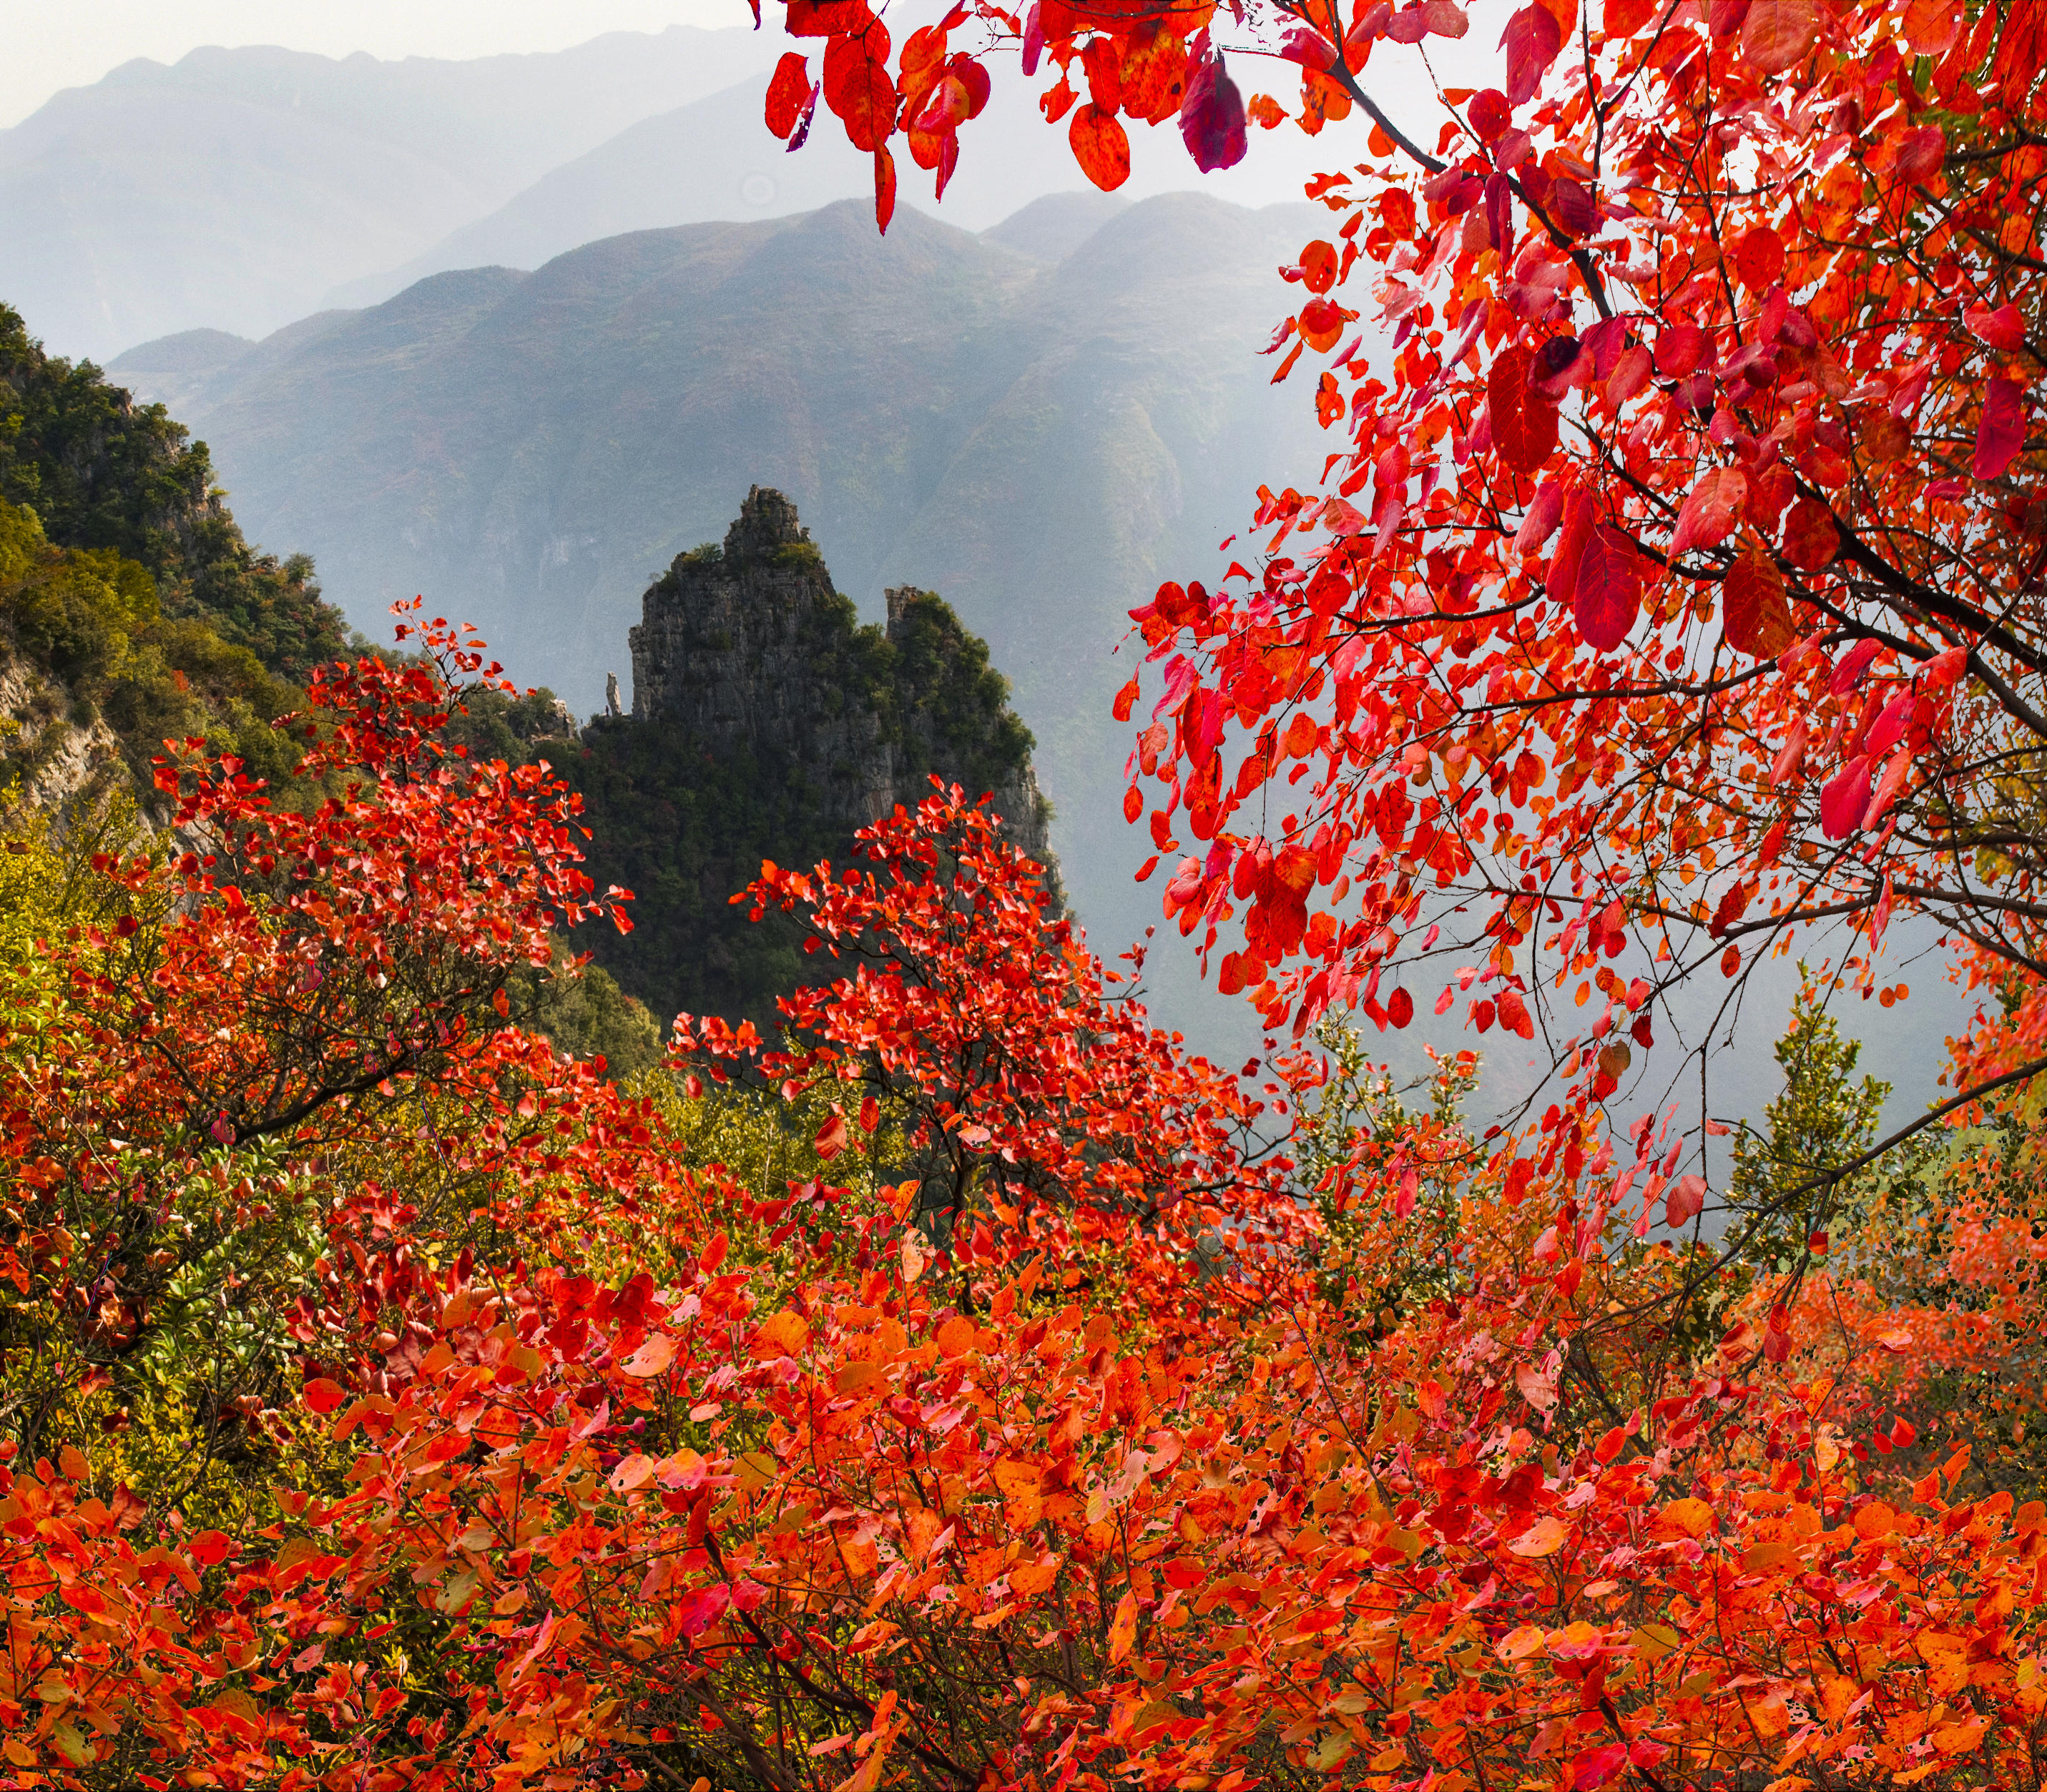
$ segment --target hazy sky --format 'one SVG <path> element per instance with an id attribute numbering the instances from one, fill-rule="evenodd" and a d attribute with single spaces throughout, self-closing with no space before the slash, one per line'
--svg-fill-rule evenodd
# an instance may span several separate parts
<path id="1" fill-rule="evenodd" d="M 674 23 L 715 25 L 752 22 L 746 0 L 69 0 L 38 6 L 10 0 L 9 56 L 0 60 L 0 128 L 20 122 L 61 88 L 91 84 L 123 62 L 141 56 L 169 64 L 199 46 L 271 44 L 336 56 L 361 50 L 387 60 L 415 55 L 451 58 L 562 49 L 613 29 L 657 30 Z"/>

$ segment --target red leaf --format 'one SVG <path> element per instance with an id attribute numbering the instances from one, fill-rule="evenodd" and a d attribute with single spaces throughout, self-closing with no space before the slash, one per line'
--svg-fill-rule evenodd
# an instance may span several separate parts
<path id="1" fill-rule="evenodd" d="M 1836 697 L 1849 695 L 1860 686 L 1865 672 L 1882 649 L 1882 642 L 1866 637 L 1851 647 L 1834 667 L 1828 682 L 1829 693 Z"/>
<path id="2" fill-rule="evenodd" d="M 1129 719 L 1140 691 L 1140 681 L 1133 676 L 1118 692 L 1112 709 L 1113 718 L 1120 723 Z"/>
<path id="3" fill-rule="evenodd" d="M 1627 1765 L 1628 1744 L 1619 1741 L 1589 1750 L 1576 1757 L 1572 1766 L 1571 1792 L 1589 1792 L 1605 1784 Z"/>
<path id="4" fill-rule="evenodd" d="M 892 154 L 885 146 L 875 149 L 875 210 L 878 230 L 884 235 L 892 216 L 896 191 L 896 176 Z"/>
<path id="5" fill-rule="evenodd" d="M 1658 333 L 1654 353 L 1655 369 L 1667 378 L 1677 378 L 1694 372 L 1707 357 L 1712 340 L 1705 329 L 1697 325 L 1687 323 L 1666 323 Z"/>
<path id="6" fill-rule="evenodd" d="M 848 1127 L 843 1114 L 834 1111 L 815 1135 L 814 1144 L 818 1157 L 828 1162 L 844 1151 L 848 1143 Z"/>
<path id="7" fill-rule="evenodd" d="M 303 1390 L 303 1396 L 308 1407 L 315 1413 L 323 1415 L 335 1409 L 345 1396 L 343 1390 L 338 1384 L 330 1379 L 319 1378 L 307 1382 Z"/>
<path id="8" fill-rule="evenodd" d="M 786 29 L 791 37 L 836 37 L 857 33 L 874 17 L 865 0 L 789 0 Z"/>
<path id="9" fill-rule="evenodd" d="M 1534 1033 L 1533 1021 L 1519 992 L 1508 989 L 1503 991 L 1497 999 L 1498 1017 L 1502 1027 L 1524 1039 L 1532 1039 Z"/>
<path id="10" fill-rule="evenodd" d="M 880 150 L 895 129 L 899 99 L 895 83 L 884 63 L 870 53 L 865 40 L 834 38 L 827 46 L 823 64 L 822 92 L 827 105 L 842 119 L 853 147 L 865 151 Z M 878 25 L 870 29 L 870 37 L 881 30 Z M 884 48 L 887 41 L 884 32 L 879 41 Z M 877 202 L 880 186 L 877 165 Z M 892 210 L 892 170 L 890 195 Z"/>
<path id="11" fill-rule="evenodd" d="M 1673 1184 L 1667 1194 L 1666 1205 L 1666 1222 L 1674 1230 L 1689 1224 L 1703 1209 L 1706 1189 L 1705 1180 L 1697 1175 L 1687 1175 Z"/>
<path id="12" fill-rule="evenodd" d="M 1618 647 L 1632 628 L 1638 612 L 1642 579 L 1640 561 L 1631 542 L 1619 529 L 1604 523 L 1591 531 L 1579 563 L 1572 603 L 1581 635 L 1597 652 Z"/>
<path id="13" fill-rule="evenodd" d="M 765 118 L 768 129 L 778 138 L 787 140 L 795 129 L 811 88 L 806 59 L 794 51 L 783 54 L 768 89 L 765 104 Z"/>
<path id="14" fill-rule="evenodd" d="M 1511 105 L 1517 106 L 1534 96 L 1542 75 L 1561 49 L 1562 33 L 1555 17 L 1543 6 L 1530 3 L 1511 17 L 1499 42 L 1506 50 L 1506 95 Z"/>
<path id="15" fill-rule="evenodd" d="M 1794 639 L 1794 624 L 1781 574 L 1773 562 L 1751 543 L 1729 570 L 1724 590 L 1724 631 L 1728 643 L 1737 651 L 1759 659 L 1781 655 Z"/>
<path id="16" fill-rule="evenodd" d="M 1123 802 L 1123 812 L 1127 822 L 1135 824 L 1140 817 L 1143 805 L 1141 793 L 1135 785 L 1127 789 Z"/>
<path id="17" fill-rule="evenodd" d="M 1597 514 L 1588 493 L 1573 490 L 1565 501 L 1561 537 L 1546 574 L 1546 585 L 1550 596 L 1561 605 L 1573 604 L 1577 572 Z"/>
<path id="18" fill-rule="evenodd" d="M 1975 479 L 1989 481 L 2002 476 L 2014 461 L 2025 445 L 2026 429 L 2022 406 L 2022 391 L 2017 381 L 1999 377 L 1989 382 L 1979 419 L 1972 468 Z"/>
<path id="19" fill-rule="evenodd" d="M 1746 506 L 1748 492 L 1747 476 L 1738 468 L 1724 466 L 1711 469 L 1694 485 L 1681 510 L 1669 551 L 1673 562 L 1693 546 L 1715 546 L 1731 533 Z"/>
<path id="20" fill-rule="evenodd" d="M 1403 987 L 1392 991 L 1387 1002 L 1387 1011 L 1389 1022 L 1395 1029 L 1404 1029 L 1410 1023 L 1414 1013 L 1414 1003 L 1411 995 Z"/>
<path id="21" fill-rule="evenodd" d="M 1816 571 L 1831 563 L 1839 551 L 1840 537 L 1829 508 L 1809 497 L 1801 497 L 1792 507 L 1785 525 L 1784 554 L 1793 565 L 1807 571 Z"/>
<path id="22" fill-rule="evenodd" d="M 1785 265 L 1785 253 L 1781 239 L 1770 226 L 1760 225 L 1750 229 L 1736 245 L 1735 261 L 1743 283 L 1753 291 L 1762 292 L 1776 281 Z"/>
<path id="23" fill-rule="evenodd" d="M 1821 790 L 1821 813 L 1824 831 L 1828 839 L 1844 839 L 1859 828 L 1869 803 L 1871 783 L 1871 760 L 1865 754 L 1850 761 Z"/>
<path id="24" fill-rule="evenodd" d="M 1070 144 L 1079 166 L 1093 183 L 1104 191 L 1113 191 L 1127 181 L 1131 170 L 1128 141 L 1123 126 L 1114 115 L 1091 102 L 1076 108 L 1069 131 Z"/>
<path id="25" fill-rule="evenodd" d="M 187 1547 L 189 1554 L 204 1566 L 215 1566 L 226 1558 L 231 1548 L 231 1540 L 224 1534 L 216 1530 L 208 1530 L 196 1533 L 189 1539 Z"/>
<path id="26" fill-rule="evenodd" d="M 1817 43 L 1818 21 L 1813 0 L 1754 0 L 1743 25 L 1739 47 L 1743 63 L 1753 71 L 1765 75 L 1782 74 L 1798 65 Z"/>
<path id="27" fill-rule="evenodd" d="M 1495 359 L 1488 379 L 1488 404 L 1494 446 L 1507 465 L 1517 472 L 1532 474 L 1546 464 L 1555 450 L 1558 438 L 1558 409 L 1530 391 L 1529 376 L 1535 360 L 1531 350 L 1519 346 L 1506 350 Z"/>
<path id="28" fill-rule="evenodd" d="M 1972 307 L 1964 311 L 1964 321 L 1967 327 L 1988 346 L 2003 353 L 2015 352 L 2025 344 L 2025 328 L 2022 317 L 2015 304 L 2007 303 L 1994 311 L 1983 307 Z"/>

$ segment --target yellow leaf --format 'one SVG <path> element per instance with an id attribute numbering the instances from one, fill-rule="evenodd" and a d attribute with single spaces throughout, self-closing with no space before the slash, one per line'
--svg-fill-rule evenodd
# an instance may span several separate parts
<path id="1" fill-rule="evenodd" d="M 1652 1662 L 1677 1648 L 1681 1640 L 1678 1632 L 1670 1626 L 1650 1623 L 1633 1632 L 1631 1639 L 1633 1652 L 1638 1659 Z"/>
<path id="2" fill-rule="evenodd" d="M 1328 1771 L 1335 1768 L 1356 1749 L 1355 1739 L 1346 1731 L 1338 1731 L 1323 1739 L 1309 1755 L 1309 1764 L 1318 1771 Z"/>
<path id="3" fill-rule="evenodd" d="M 474 1570 L 462 1569 L 451 1575 L 435 1599 L 435 1606 L 443 1613 L 451 1616 L 459 1615 L 469 1605 L 478 1586 L 481 1576 Z"/>
<path id="4" fill-rule="evenodd" d="M 774 1457 L 766 1450 L 757 1450 L 740 1456 L 733 1462 L 734 1473 L 743 1489 L 749 1493 L 756 1493 L 772 1483 L 779 1473 L 779 1465 Z"/>

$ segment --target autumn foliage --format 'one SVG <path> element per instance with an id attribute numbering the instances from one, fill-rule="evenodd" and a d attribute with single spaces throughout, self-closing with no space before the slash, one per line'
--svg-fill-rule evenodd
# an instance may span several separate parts
<path id="1" fill-rule="evenodd" d="M 1594 1197 L 1566 1229 L 1457 1115 L 1457 1064 L 1431 1114 L 1407 1115 L 1314 1048 L 1280 1056 L 1262 1087 L 1187 1054 L 1053 913 L 1032 867 L 957 790 L 868 829 L 858 867 L 764 867 L 749 900 L 791 913 L 839 975 L 791 998 L 777 1041 L 684 1016 L 667 1072 L 628 1091 L 500 1020 L 501 973 L 591 894 L 573 868 L 574 811 L 550 773 L 470 763 L 440 732 L 480 656 L 439 627 L 416 666 L 366 661 L 317 680 L 314 744 L 346 792 L 308 817 L 277 814 L 230 765 L 164 763 L 184 800 L 175 848 L 100 854 L 83 919 L 10 964 L 0 1531 L 10 1628 L 0 1697 L 7 1784 L 99 1786 L 926 1786 L 1716 1784 L 1738 1774 L 2022 1784 L 2047 1691 L 2035 1646 L 2047 1515 L 1983 1481 L 1958 1430 L 1929 1449 L 1906 1409 L 2035 1311 L 2007 1273 L 2011 1311 L 1883 1307 L 1844 1284 L 1778 1306 L 1759 1284 L 1709 1335 L 1672 1325 L 1700 1258 L 1630 1236 Z M 1957 1249 L 1945 1286 L 2032 1234 L 1986 1187 L 1999 1239 Z"/>
<path id="2" fill-rule="evenodd" d="M 575 801 L 550 770 L 474 759 L 446 727 L 487 668 L 478 643 L 435 623 L 418 658 L 329 667 L 294 729 L 318 806 L 288 811 L 241 766 L 173 747 L 158 768 L 176 827 L 158 839 L 114 813 L 62 829 L 11 810 L 0 889 L 1 1786 L 380 1789 L 679 1786 L 807 1792 L 1561 1787 L 2037 1786 L 2047 1691 L 2047 1510 L 2040 1500 L 2041 1124 L 2039 578 L 2047 558 L 2031 455 L 2041 14 L 1785 1 L 1507 12 L 1496 86 L 1457 92 L 1432 148 L 1372 102 L 1364 65 L 1470 28 L 1457 6 L 962 8 L 895 44 L 865 0 L 793 0 L 767 121 L 801 142 L 822 99 L 892 203 L 896 139 L 941 192 L 997 91 L 990 45 L 1010 37 L 1091 178 L 1120 183 L 1133 121 L 1178 125 L 1199 167 L 1227 166 L 1287 114 L 1226 67 L 1287 63 L 1293 118 L 1314 133 L 1351 122 L 1367 159 L 1314 183 L 1332 227 L 1279 272 L 1306 294 L 1268 348 L 1306 377 L 1332 448 L 1321 482 L 1267 492 L 1227 577 L 1167 584 L 1137 610 L 1129 799 L 1171 921 L 1275 1041 L 1241 1071 L 1205 1061 L 1144 1013 L 1141 953 L 1105 967 L 970 794 L 948 789 L 866 829 L 856 864 L 763 868 L 741 900 L 799 925 L 827 975 L 787 998 L 775 1037 L 686 1014 L 661 1070 L 624 1086 L 509 1022 L 507 980 L 550 960 L 559 929 L 625 901 L 582 877 Z M 1986 1017 L 1945 1058 L 1948 1091 L 1911 1138 L 1864 1143 L 1829 1084 L 1744 1144 L 1742 1202 L 1720 1237 L 1705 1152 L 1730 1122 L 1664 1099 L 1685 1061 L 1669 999 L 1687 978 L 1728 987 L 1824 921 L 1853 935 L 1799 1011 L 1876 983 L 1886 928 L 1917 909 L 1959 937 Z M 1422 1002 L 1473 1029 L 1414 1110 L 1341 1020 L 1406 1030 Z M 1538 1057 L 1543 1112 L 1466 1117 L 1488 1037 Z"/>

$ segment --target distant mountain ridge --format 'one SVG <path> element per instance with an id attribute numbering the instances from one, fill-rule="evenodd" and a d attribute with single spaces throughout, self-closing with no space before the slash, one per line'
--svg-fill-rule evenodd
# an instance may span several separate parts
<path id="1" fill-rule="evenodd" d="M 335 284 L 393 267 L 495 209 L 555 166 L 582 155 L 637 119 L 757 78 L 774 59 L 765 39 L 741 27 L 710 31 L 679 25 L 659 33 L 610 33 L 562 52 L 467 60 L 331 58 L 270 47 L 197 49 L 171 67 L 137 59 L 89 87 L 65 91 L 0 137 L 0 294 L 29 318 L 54 352 L 105 357 L 137 340 L 195 327 L 257 336 L 315 308 Z"/>

